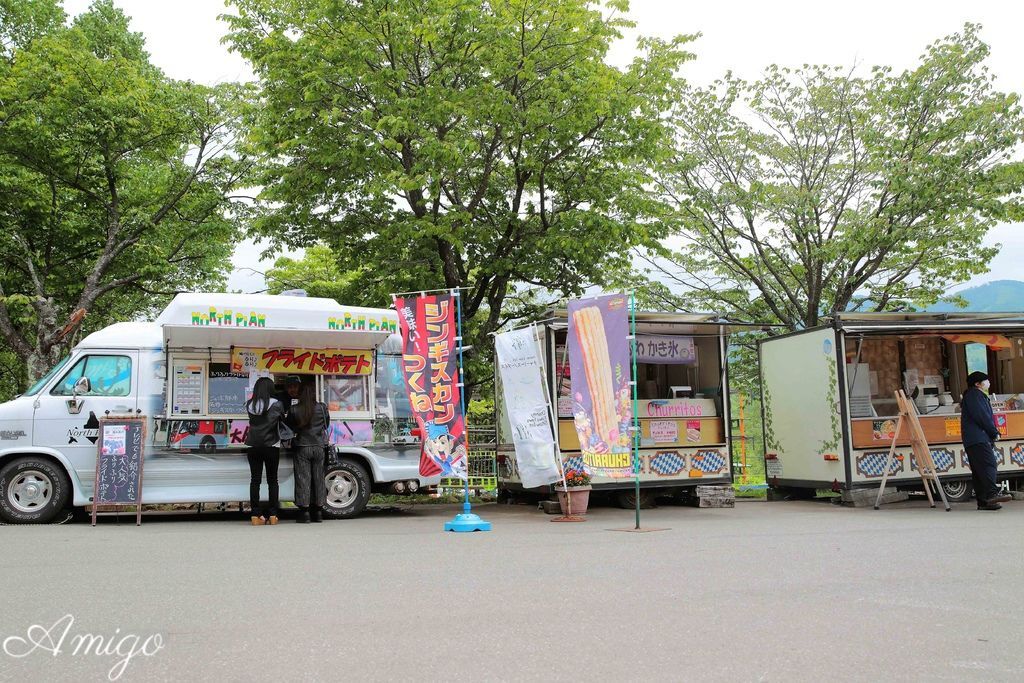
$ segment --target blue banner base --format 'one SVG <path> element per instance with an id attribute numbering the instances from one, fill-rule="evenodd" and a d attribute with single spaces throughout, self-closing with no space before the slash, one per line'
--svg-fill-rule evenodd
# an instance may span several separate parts
<path id="1" fill-rule="evenodd" d="M 473 513 L 462 513 L 456 515 L 452 520 L 445 523 L 444 528 L 445 531 L 461 532 L 486 531 L 491 531 L 491 522 L 483 520 L 477 515 Z"/>

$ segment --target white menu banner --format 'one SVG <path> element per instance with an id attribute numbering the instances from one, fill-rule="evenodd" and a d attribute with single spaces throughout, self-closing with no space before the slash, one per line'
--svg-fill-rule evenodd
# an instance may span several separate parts
<path id="1" fill-rule="evenodd" d="M 534 327 L 495 335 L 495 345 L 505 404 L 513 437 L 517 463 L 523 487 L 528 488 L 543 486 L 560 480 L 561 476 L 556 463 L 556 451 L 548 403 L 545 397 L 541 362 Z"/>

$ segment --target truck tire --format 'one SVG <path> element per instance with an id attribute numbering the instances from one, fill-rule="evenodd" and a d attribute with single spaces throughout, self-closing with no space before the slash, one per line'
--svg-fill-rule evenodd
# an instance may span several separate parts
<path id="1" fill-rule="evenodd" d="M 67 505 L 71 492 L 70 482 L 62 467 L 45 458 L 33 457 L 19 457 L 9 462 L 0 469 L 0 519 L 8 523 L 46 523 L 52 521 Z"/>
<path id="2" fill-rule="evenodd" d="M 371 483 L 370 478 L 364 466 L 351 460 L 342 459 L 330 467 L 325 474 L 325 485 L 327 489 L 326 505 L 324 507 L 324 515 L 329 518 L 342 519 L 355 517 L 362 513 L 368 504 L 371 492 Z"/>
<path id="3" fill-rule="evenodd" d="M 940 479 L 940 483 L 947 499 L 951 503 L 958 503 L 967 502 L 971 500 L 973 496 L 973 488 L 970 482 L 966 480 L 942 481 Z"/>

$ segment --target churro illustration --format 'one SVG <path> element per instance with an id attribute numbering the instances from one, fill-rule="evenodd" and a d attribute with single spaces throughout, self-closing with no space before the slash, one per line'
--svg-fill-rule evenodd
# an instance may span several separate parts
<path id="1" fill-rule="evenodd" d="M 595 306 L 588 306 L 573 312 L 573 323 L 580 346 L 580 352 L 584 365 L 586 381 L 590 392 L 595 431 L 601 439 L 611 444 L 616 438 L 619 423 L 614 396 L 612 371 L 603 318 L 600 309 Z"/>

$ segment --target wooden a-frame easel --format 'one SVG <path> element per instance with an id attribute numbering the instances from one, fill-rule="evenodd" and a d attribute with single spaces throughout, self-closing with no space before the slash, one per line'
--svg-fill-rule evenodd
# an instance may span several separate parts
<path id="1" fill-rule="evenodd" d="M 947 512 L 951 509 L 941 485 L 938 476 L 928 443 L 920 423 L 916 407 L 907 397 L 902 388 L 894 393 L 899 407 L 899 417 L 885 466 L 874 509 L 879 509 L 895 454 L 896 445 L 904 425 L 907 425 L 913 457 L 931 508 L 936 506 L 931 490 L 933 486 L 938 493 Z"/>

